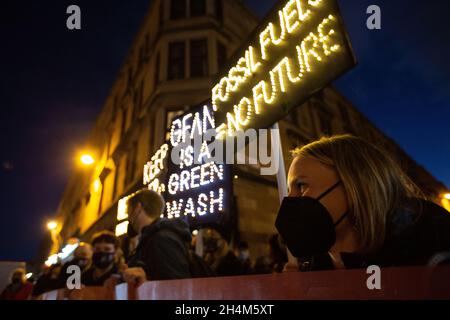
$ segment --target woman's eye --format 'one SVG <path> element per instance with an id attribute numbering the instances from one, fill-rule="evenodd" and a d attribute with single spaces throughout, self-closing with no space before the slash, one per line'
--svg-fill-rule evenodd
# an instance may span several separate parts
<path id="1" fill-rule="evenodd" d="M 299 182 L 297 182 L 297 187 L 300 191 L 302 193 L 306 190 L 306 186 L 305 183 Z"/>

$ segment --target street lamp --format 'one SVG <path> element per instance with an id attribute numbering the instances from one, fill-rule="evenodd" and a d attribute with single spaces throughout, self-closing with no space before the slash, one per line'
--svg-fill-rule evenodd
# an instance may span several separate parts
<path id="1" fill-rule="evenodd" d="M 450 200 L 450 193 L 447 193 L 443 195 L 444 198 L 448 200 Z"/>
<path id="2" fill-rule="evenodd" d="M 51 254 L 55 254 L 59 251 L 60 245 L 60 238 L 59 232 L 60 226 L 56 220 L 51 220 L 47 222 L 47 228 L 50 232 L 52 243 L 50 251 Z"/>
<path id="3" fill-rule="evenodd" d="M 56 221 L 49 221 L 47 224 L 47 226 L 48 230 L 52 231 L 56 230 L 56 229 L 58 225 Z"/>
<path id="4" fill-rule="evenodd" d="M 83 165 L 88 166 L 92 165 L 95 161 L 93 157 L 89 154 L 83 154 L 82 156 L 81 154 L 80 160 Z"/>

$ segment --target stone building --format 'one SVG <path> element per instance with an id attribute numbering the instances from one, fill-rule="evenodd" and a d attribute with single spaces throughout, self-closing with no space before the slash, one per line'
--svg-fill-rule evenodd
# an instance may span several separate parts
<path id="1" fill-rule="evenodd" d="M 145 164 L 166 138 L 166 128 L 174 117 L 208 99 L 216 76 L 229 58 L 242 44 L 258 23 L 258 17 L 239 0 L 152 0 L 148 12 L 121 68 L 87 141 L 87 147 L 97 161 L 91 167 L 79 169 L 72 174 L 58 208 L 57 220 L 60 226 L 60 248 L 72 237 L 88 241 L 95 232 L 106 229 L 114 230 L 116 223 L 117 206 L 119 199 L 142 187 L 142 171 Z M 409 174 L 425 193 L 437 201 L 446 188 L 415 162 L 395 143 L 373 125 L 343 96 L 331 86 L 313 96 L 309 101 L 295 109 L 280 124 L 286 167 L 289 163 L 289 150 L 314 140 L 321 136 L 339 133 L 353 133 L 383 146 L 396 156 Z M 267 240 L 275 231 L 274 224 L 279 202 L 275 177 L 260 176 L 254 168 L 246 166 L 235 166 L 233 183 L 236 224 L 234 238 L 248 241 L 253 258 L 268 252 Z"/>

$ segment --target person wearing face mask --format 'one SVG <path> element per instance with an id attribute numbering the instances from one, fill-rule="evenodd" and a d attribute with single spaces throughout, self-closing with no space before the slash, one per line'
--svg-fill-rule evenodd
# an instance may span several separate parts
<path id="1" fill-rule="evenodd" d="M 243 274 L 248 275 L 253 274 L 254 272 L 253 267 L 253 263 L 250 257 L 249 247 L 247 243 L 248 242 L 243 241 L 241 242 L 240 242 L 235 250 L 235 254 L 238 259 L 242 264 L 243 268 Z"/>
<path id="2" fill-rule="evenodd" d="M 161 218 L 165 207 L 164 199 L 157 193 L 151 190 L 140 190 L 129 197 L 127 201 L 127 206 L 129 222 L 128 229 L 128 235 L 131 239 L 139 235 L 139 241 L 135 252 L 130 258 L 128 262 L 129 268 L 122 274 L 125 281 L 139 284 L 147 280 L 164 280 L 190 278 L 194 276 L 191 271 L 190 266 L 190 259 L 191 253 L 189 249 L 189 244 L 191 241 L 191 233 L 188 225 L 183 219 L 169 219 Z"/>
<path id="3" fill-rule="evenodd" d="M 73 254 L 73 259 L 63 265 L 61 271 L 59 279 L 60 282 L 59 285 L 60 288 L 65 288 L 67 284 L 67 280 L 70 275 L 67 271 L 70 265 L 75 265 L 79 267 L 82 274 L 90 268 L 92 261 L 92 256 L 93 254 L 91 245 L 82 241 L 75 250 Z"/>
<path id="4" fill-rule="evenodd" d="M 103 231 L 93 236 L 92 245 L 93 250 L 91 267 L 84 272 L 81 279 L 82 284 L 86 286 L 101 286 L 113 275 L 119 274 L 119 270 L 117 262 L 117 253 L 120 244 L 118 239 L 111 231 Z"/>
<path id="5" fill-rule="evenodd" d="M 349 135 L 344 135 L 320 139 L 293 152 L 294 158 L 288 173 L 289 196 L 283 200 L 276 221 L 276 227 L 291 253 L 300 260 L 299 267 L 301 271 L 353 268 L 364 268 L 370 265 L 389 266 L 426 265 L 436 253 L 450 251 L 450 215 L 446 210 L 435 204 L 424 199 L 420 191 L 388 154 L 362 139 Z"/>
<path id="6" fill-rule="evenodd" d="M 19 268 L 14 271 L 11 277 L 11 282 L 3 291 L 0 296 L 0 300 L 28 300 L 31 296 L 33 288 L 32 284 L 26 280 L 25 269 Z"/>

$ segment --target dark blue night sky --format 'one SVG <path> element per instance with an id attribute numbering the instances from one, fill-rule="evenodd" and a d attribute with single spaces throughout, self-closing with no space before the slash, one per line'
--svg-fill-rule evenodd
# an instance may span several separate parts
<path id="1" fill-rule="evenodd" d="M 45 236 L 45 221 L 53 216 L 74 164 L 75 151 L 81 147 L 106 97 L 135 34 L 144 16 L 150 0 L 121 1 L 117 0 L 32 1 L 2 0 L 0 6 L 0 73 L 1 136 L 0 157 L 1 204 L 0 245 L 0 260 L 31 260 L 36 256 L 40 241 Z M 376 125 L 405 149 L 412 157 L 446 185 L 450 187 L 450 40 L 448 23 L 450 16 L 450 2 L 445 0 L 414 1 L 406 0 L 339 0 L 359 65 L 336 82 L 335 86 Z M 66 30 L 66 7 L 76 3 L 82 8 L 82 30 L 75 32 Z M 370 31 L 365 27 L 367 6 L 378 4 L 382 10 L 382 31 Z M 275 0 L 245 0 L 262 17 L 270 8 Z"/>

